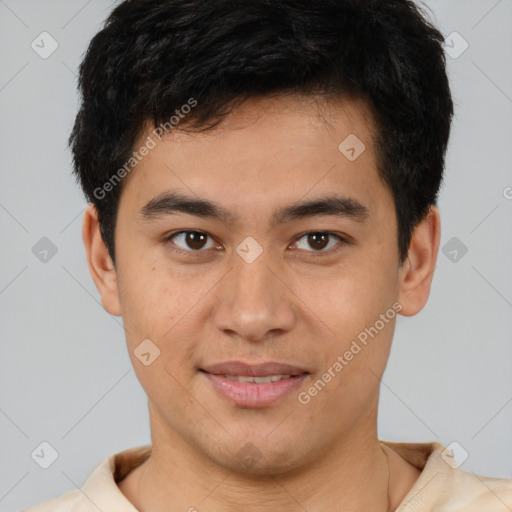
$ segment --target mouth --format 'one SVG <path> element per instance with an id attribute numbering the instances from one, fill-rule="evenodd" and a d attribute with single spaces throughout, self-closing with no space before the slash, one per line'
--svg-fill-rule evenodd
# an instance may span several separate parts
<path id="1" fill-rule="evenodd" d="M 277 382 L 283 379 L 288 379 L 292 377 L 291 375 L 274 375 L 262 377 L 241 376 L 241 375 L 236 376 L 232 375 L 224 375 L 224 377 L 234 381 L 244 383 L 248 383 L 265 384 L 273 382 Z"/>
<path id="2" fill-rule="evenodd" d="M 229 361 L 208 366 L 200 369 L 210 384 L 221 397 L 240 407 L 255 408 L 267 407 L 278 402 L 299 388 L 309 373 L 306 369 L 277 362 L 269 362 L 252 365 L 236 361 Z"/>

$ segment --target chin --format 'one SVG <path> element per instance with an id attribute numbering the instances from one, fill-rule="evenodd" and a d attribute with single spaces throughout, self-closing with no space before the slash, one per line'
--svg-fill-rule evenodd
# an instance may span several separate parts
<path id="1" fill-rule="evenodd" d="M 224 448 L 220 443 L 216 447 L 215 452 L 210 454 L 211 459 L 218 465 L 228 470 L 241 474 L 268 476 L 282 474 L 294 470 L 307 463 L 304 457 L 296 447 L 303 445 L 300 441 L 292 442 L 289 438 L 285 441 L 280 439 L 278 448 L 275 442 L 271 443 L 266 439 L 252 439 L 247 436 L 239 442 L 232 440 Z M 235 445 L 240 446 L 237 450 L 233 450 Z"/>

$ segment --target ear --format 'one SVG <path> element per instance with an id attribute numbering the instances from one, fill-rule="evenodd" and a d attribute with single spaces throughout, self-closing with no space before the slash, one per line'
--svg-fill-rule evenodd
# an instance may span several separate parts
<path id="1" fill-rule="evenodd" d="M 425 305 L 429 296 L 440 243 L 440 214 L 437 206 L 431 205 L 428 214 L 415 228 L 412 235 L 407 257 L 400 270 L 400 286 L 399 301 L 402 305 L 401 315 L 410 316 L 417 314 Z"/>
<path id="2" fill-rule="evenodd" d="M 91 203 L 87 208 L 84 215 L 82 232 L 83 240 L 85 246 L 89 271 L 101 296 L 102 304 L 106 311 L 113 315 L 120 316 L 121 312 L 118 289 L 117 274 L 111 258 L 101 236 L 98 214 L 96 207 Z"/>

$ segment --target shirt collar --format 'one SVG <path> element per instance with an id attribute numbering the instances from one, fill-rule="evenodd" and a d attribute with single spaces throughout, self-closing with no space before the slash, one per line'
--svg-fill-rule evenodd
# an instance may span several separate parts
<path id="1" fill-rule="evenodd" d="M 128 473 L 141 464 L 151 455 L 152 444 L 131 448 L 113 455 L 107 458 L 97 465 L 86 481 L 81 490 L 90 501 L 100 510 L 115 510 L 119 512 L 138 512 L 131 502 L 126 498 L 117 485 Z M 424 443 L 402 443 L 390 442 L 380 441 L 393 450 L 422 472 L 418 479 L 403 500 L 398 510 L 412 500 L 421 500 L 421 494 L 432 480 L 439 477 L 453 469 L 441 459 L 441 454 L 445 448 L 438 442 Z"/>

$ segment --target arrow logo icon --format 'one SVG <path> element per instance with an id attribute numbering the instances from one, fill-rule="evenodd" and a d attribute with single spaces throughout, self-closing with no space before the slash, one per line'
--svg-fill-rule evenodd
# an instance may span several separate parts
<path id="1" fill-rule="evenodd" d="M 59 455 L 55 448 L 47 441 L 42 441 L 31 453 L 31 458 L 40 468 L 45 469 L 49 467 L 58 459 Z"/>
<path id="2" fill-rule="evenodd" d="M 54 257 L 58 250 L 57 246 L 47 237 L 42 237 L 32 248 L 32 252 L 42 263 L 46 263 L 50 261 Z"/>
<path id="3" fill-rule="evenodd" d="M 366 148 L 364 143 L 354 134 L 350 134 L 339 144 L 338 149 L 349 161 L 353 162 L 364 152 Z"/>
<path id="4" fill-rule="evenodd" d="M 252 237 L 249 236 L 245 239 L 237 246 L 236 251 L 247 263 L 251 263 L 255 261 L 259 257 L 263 251 L 263 249 L 259 243 Z"/>
<path id="5" fill-rule="evenodd" d="M 58 49 L 59 45 L 57 41 L 47 31 L 43 31 L 36 37 L 35 37 L 31 43 L 31 48 L 43 59 L 47 59 Z"/>
<path id="6" fill-rule="evenodd" d="M 468 49 L 469 45 L 468 43 L 460 33 L 454 31 L 448 35 L 445 39 L 443 43 L 443 47 L 445 51 L 451 58 L 456 59 L 458 58 Z"/>
<path id="7" fill-rule="evenodd" d="M 457 237 L 452 237 L 441 249 L 443 254 L 453 263 L 457 263 L 465 256 L 468 251 L 468 247 Z"/>
<path id="8" fill-rule="evenodd" d="M 145 339 L 134 349 L 134 354 L 144 366 L 148 366 L 152 364 L 160 355 L 160 350 L 156 344 L 149 339 Z"/>
<path id="9" fill-rule="evenodd" d="M 458 442 L 454 441 L 445 448 L 441 454 L 441 458 L 451 467 L 455 469 L 462 465 L 469 456 L 469 454 Z M 457 458 L 455 454 L 455 453 L 457 453 Z"/>

